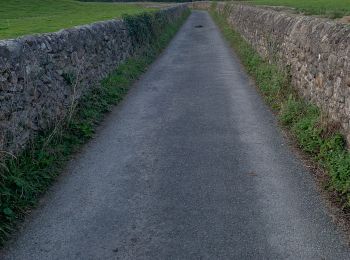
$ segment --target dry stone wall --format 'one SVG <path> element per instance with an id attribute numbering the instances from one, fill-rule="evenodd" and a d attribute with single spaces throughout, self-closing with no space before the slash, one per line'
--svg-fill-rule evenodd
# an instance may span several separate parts
<path id="1" fill-rule="evenodd" d="M 260 55 L 276 63 L 281 67 L 290 71 L 292 78 L 292 83 L 302 96 L 317 105 L 335 121 L 340 123 L 349 143 L 350 140 L 350 26 L 333 21 L 314 17 L 298 15 L 283 10 L 245 5 L 234 5 L 228 6 L 223 3 L 218 3 L 216 7 L 217 11 L 227 15 L 228 22 L 258 51 Z M 194 7 L 209 8 L 211 3 L 205 2 L 194 3 Z"/>
<path id="2" fill-rule="evenodd" d="M 99 81 L 135 52 L 135 46 L 125 24 L 122 20 L 110 20 L 64 30 L 54 33 L 22 37 L 17 39 L 0 41 L 0 152 L 7 152 L 15 154 L 22 150 L 36 133 L 55 126 L 66 116 L 73 104 L 92 87 L 96 87 Z M 179 18 L 188 6 L 183 5 L 162 10 L 170 20 Z"/>

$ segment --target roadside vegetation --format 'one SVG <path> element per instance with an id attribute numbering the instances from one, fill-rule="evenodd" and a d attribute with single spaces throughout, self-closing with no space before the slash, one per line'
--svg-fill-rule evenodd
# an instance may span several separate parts
<path id="1" fill-rule="evenodd" d="M 347 15 L 350 15 L 350 0 L 250 0 L 246 1 L 249 2 L 260 5 L 280 6 L 284 6 L 296 8 L 297 11 L 303 13 L 307 15 L 318 15 L 325 16 L 331 18 L 340 18 Z"/>
<path id="2" fill-rule="evenodd" d="M 0 0 L 0 39 L 13 38 L 24 35 L 57 31 L 61 29 L 108 19 L 119 18 L 124 14 L 137 14 L 151 9 L 144 7 L 140 4 L 118 3 L 92 3 L 82 2 L 75 0 Z"/>
<path id="3" fill-rule="evenodd" d="M 255 50 L 236 32 L 232 28 L 227 22 L 226 15 L 218 14 L 215 10 L 215 4 L 213 4 L 210 12 L 223 34 L 240 58 L 248 73 L 254 78 L 257 85 L 266 99 L 267 102 L 278 115 L 280 122 L 287 128 L 297 141 L 300 148 L 306 153 L 320 166 L 328 173 L 326 188 L 331 192 L 336 194 L 337 201 L 345 211 L 349 212 L 350 208 L 350 154 L 347 149 L 343 136 L 339 133 L 339 127 L 335 124 L 329 123 L 325 115 L 315 106 L 301 99 L 291 86 L 288 72 L 282 71 L 276 66 L 261 58 Z"/>
<path id="4" fill-rule="evenodd" d="M 0 167 L 0 246 L 15 228 L 15 224 L 26 215 L 37 202 L 40 195 L 45 192 L 63 168 L 70 157 L 75 152 L 94 135 L 94 131 L 99 121 L 103 119 L 105 113 L 109 111 L 113 105 L 118 104 L 123 98 L 134 81 L 138 79 L 141 74 L 145 72 L 148 66 L 165 47 L 189 14 L 189 10 L 178 21 L 170 21 L 163 13 L 145 13 L 135 16 L 125 16 L 124 18 L 138 54 L 128 59 L 89 93 L 77 104 L 73 113 L 69 114 L 64 122 L 55 128 L 40 134 L 28 149 L 16 158 L 8 158 Z"/>

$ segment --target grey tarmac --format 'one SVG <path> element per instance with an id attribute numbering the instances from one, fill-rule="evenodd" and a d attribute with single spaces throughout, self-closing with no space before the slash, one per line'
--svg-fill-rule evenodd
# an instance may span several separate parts
<path id="1" fill-rule="evenodd" d="M 332 222 L 324 202 L 318 192 L 312 176 L 291 150 L 279 129 L 275 118 L 263 101 L 207 12 L 195 10 L 164 52 L 134 86 L 124 101 L 109 114 L 96 135 L 70 163 L 63 174 L 42 201 L 41 205 L 25 222 L 22 229 L 3 252 L 2 259 L 208 259 L 350 259 L 350 252 L 341 233 Z"/>

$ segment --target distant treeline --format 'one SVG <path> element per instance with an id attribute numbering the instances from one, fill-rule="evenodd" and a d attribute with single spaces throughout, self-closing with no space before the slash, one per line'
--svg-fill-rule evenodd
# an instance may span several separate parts
<path id="1" fill-rule="evenodd" d="M 85 2 L 145 2 L 145 0 L 80 0 L 78 1 Z M 151 2 L 190 2 L 195 1 L 197 0 L 151 0 Z"/>

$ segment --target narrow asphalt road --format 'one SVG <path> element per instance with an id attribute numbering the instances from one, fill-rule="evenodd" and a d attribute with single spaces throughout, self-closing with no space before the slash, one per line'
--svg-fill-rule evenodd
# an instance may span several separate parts
<path id="1" fill-rule="evenodd" d="M 163 54 L 135 86 L 121 105 L 108 116 L 97 135 L 69 165 L 67 170 L 44 199 L 41 207 L 28 218 L 23 229 L 4 252 L 3 259 L 243 259 L 350 259 L 350 251 L 328 215 L 311 176 L 289 148 L 277 127 L 276 120 L 252 85 L 232 52 L 223 39 L 208 13 L 195 10 Z"/>

